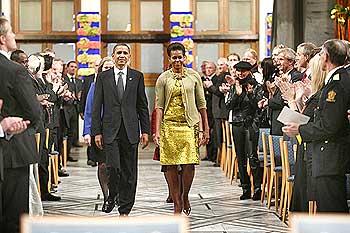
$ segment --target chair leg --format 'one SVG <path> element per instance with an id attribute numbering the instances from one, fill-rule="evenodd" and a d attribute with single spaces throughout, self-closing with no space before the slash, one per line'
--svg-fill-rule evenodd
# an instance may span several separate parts
<path id="1" fill-rule="evenodd" d="M 48 187 L 48 192 L 52 191 L 51 190 L 51 185 L 52 173 L 51 166 L 52 168 L 51 156 L 49 157 L 48 166 L 48 185 L 47 183 Z"/>
<path id="2" fill-rule="evenodd" d="M 276 173 L 275 182 L 275 211 L 278 215 L 278 209 L 279 205 L 278 207 L 279 199 L 279 177 L 280 177 L 278 173 Z"/>
<path id="3" fill-rule="evenodd" d="M 64 139 L 63 142 L 63 168 L 66 169 L 67 169 L 67 155 L 68 151 L 67 146 L 67 139 Z"/>
<path id="4" fill-rule="evenodd" d="M 287 201 L 289 197 L 289 185 L 286 185 L 286 189 L 284 193 L 283 207 L 282 208 L 281 213 L 282 221 L 285 222 L 287 213 Z M 281 201 L 282 203 L 282 200 Z"/>
<path id="5" fill-rule="evenodd" d="M 272 195 L 272 191 L 274 183 L 275 177 L 275 173 L 271 174 L 270 184 L 268 190 L 268 199 L 267 201 L 268 207 L 270 210 L 271 205 Z"/>
<path id="6" fill-rule="evenodd" d="M 282 182 L 281 191 L 280 198 L 279 213 L 280 217 L 282 217 L 282 211 L 284 200 L 286 189 L 286 179 L 284 173 L 282 176 Z"/>
<path id="7" fill-rule="evenodd" d="M 265 202 L 264 201 L 265 195 L 265 188 L 267 181 L 267 169 L 264 165 L 263 174 L 263 181 L 262 186 L 261 199 L 261 203 Z"/>

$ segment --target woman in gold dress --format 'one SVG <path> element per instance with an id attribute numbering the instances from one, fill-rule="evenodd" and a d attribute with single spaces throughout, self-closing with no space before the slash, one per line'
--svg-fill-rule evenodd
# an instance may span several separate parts
<path id="1" fill-rule="evenodd" d="M 171 68 L 161 74 L 157 80 L 156 87 L 157 108 L 156 109 L 156 130 L 154 140 L 155 144 L 160 147 L 160 162 L 169 183 L 170 192 L 174 203 L 174 214 L 180 214 L 183 212 L 187 215 L 191 213 L 191 208 L 188 196 L 195 172 L 195 165 L 199 164 L 199 146 L 208 143 L 209 137 L 209 130 L 206 109 L 206 103 L 201 78 L 197 72 L 189 68 L 184 67 L 186 59 L 185 52 L 185 47 L 180 43 L 175 42 L 168 46 L 167 51 Z M 199 129 L 200 119 L 204 130 Z"/>

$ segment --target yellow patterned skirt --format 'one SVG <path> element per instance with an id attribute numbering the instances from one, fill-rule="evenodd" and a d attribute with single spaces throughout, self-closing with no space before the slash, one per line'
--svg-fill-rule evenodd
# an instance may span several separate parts
<path id="1" fill-rule="evenodd" d="M 192 127 L 188 126 L 187 122 L 180 122 L 163 120 L 161 127 L 160 144 L 160 161 L 161 165 L 170 165 L 193 164 L 199 164 L 199 150 L 198 143 L 199 129 L 198 124 Z"/>

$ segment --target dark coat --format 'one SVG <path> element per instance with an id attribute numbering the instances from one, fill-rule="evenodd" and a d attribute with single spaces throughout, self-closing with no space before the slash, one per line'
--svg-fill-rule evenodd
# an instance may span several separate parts
<path id="1" fill-rule="evenodd" d="M 95 74 L 94 74 L 87 76 L 83 77 L 82 89 L 80 103 L 80 112 L 83 113 L 85 112 L 85 108 L 87 96 L 88 92 L 90 88 L 91 84 L 92 83 L 94 82 Z"/>
<path id="2" fill-rule="evenodd" d="M 350 146 L 350 139 L 349 135 L 350 125 L 347 116 L 347 111 L 350 107 L 350 76 L 344 68 L 340 68 L 335 72 L 322 90 L 322 91 L 315 114 L 315 118 L 313 122 L 300 126 L 299 131 L 304 142 L 312 142 L 312 173 L 313 177 L 328 176 L 337 175 L 344 176 L 348 167 Z"/>
<path id="3" fill-rule="evenodd" d="M 228 117 L 228 112 L 225 105 L 225 98 L 224 94 L 219 91 L 219 87 L 223 84 L 221 83 L 226 83 L 225 76 L 229 74 L 228 73 L 224 73 L 218 76 L 215 75 L 212 79 L 213 85 L 207 89 L 211 94 L 212 92 L 212 107 L 213 117 L 216 119 L 227 119 Z"/>
<path id="4" fill-rule="evenodd" d="M 119 101 L 115 79 L 114 69 L 112 69 L 102 72 L 96 80 L 96 85 L 94 95 L 94 100 L 92 118 L 92 127 L 91 132 L 93 136 L 102 134 L 103 136 L 104 143 L 112 143 L 117 136 L 122 121 L 125 127 L 129 142 L 132 144 L 138 143 L 140 139 L 140 132 L 150 134 L 150 123 L 147 97 L 145 93 L 144 78 L 142 73 L 134 69 L 128 68 L 127 73 L 126 85 L 122 100 Z"/>
<path id="5" fill-rule="evenodd" d="M 1 112 L 1 117 L 16 116 L 21 117 L 25 120 L 29 120 L 30 124 L 27 130 L 20 134 L 14 135 L 12 136 L 11 140 L 1 140 L 1 146 L 3 150 L 4 160 L 4 168 L 11 168 L 24 167 L 37 162 L 37 152 L 35 138 L 36 129 L 41 120 L 41 111 L 40 106 L 36 98 L 31 78 L 27 70 L 22 66 L 11 61 L 1 54 L 0 55 L 0 97 L 3 101 L 3 106 Z"/>

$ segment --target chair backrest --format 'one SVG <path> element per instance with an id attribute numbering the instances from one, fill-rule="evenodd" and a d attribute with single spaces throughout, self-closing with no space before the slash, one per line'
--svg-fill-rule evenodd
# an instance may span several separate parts
<path id="1" fill-rule="evenodd" d="M 226 119 L 226 121 L 224 121 L 225 129 L 225 134 L 226 144 L 227 146 L 232 144 L 232 140 L 230 128 L 229 123 Z"/>
<path id="2" fill-rule="evenodd" d="M 289 141 L 285 141 L 283 142 L 284 158 L 285 168 L 286 176 L 287 178 L 292 175 L 294 175 L 294 169 L 295 165 L 294 156 L 293 144 Z"/>
<path id="3" fill-rule="evenodd" d="M 260 128 L 259 131 L 259 135 L 258 146 L 259 152 L 263 152 L 263 148 L 262 135 L 264 132 L 265 136 L 268 136 L 270 133 L 270 129 L 268 128 Z"/>
<path id="4" fill-rule="evenodd" d="M 265 132 L 261 132 L 262 150 L 263 148 L 262 152 L 263 150 L 264 166 L 266 167 L 268 163 L 268 152 L 269 154 L 268 150 L 267 135 L 266 136 Z"/>
<path id="5" fill-rule="evenodd" d="M 269 148 L 270 152 L 271 168 L 272 170 L 276 165 L 280 165 L 281 163 L 281 150 L 280 143 L 283 139 L 282 140 L 282 136 L 269 135 Z"/>
<path id="6" fill-rule="evenodd" d="M 222 129 L 222 133 L 223 139 L 222 143 L 225 144 L 226 144 L 226 128 L 225 121 L 223 120 L 221 121 Z"/>

